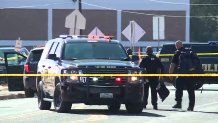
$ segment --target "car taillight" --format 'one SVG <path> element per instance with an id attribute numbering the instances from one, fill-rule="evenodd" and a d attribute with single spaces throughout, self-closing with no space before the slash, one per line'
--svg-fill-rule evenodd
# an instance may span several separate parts
<path id="1" fill-rule="evenodd" d="M 24 65 L 25 73 L 29 73 L 30 71 L 29 65 L 27 64 Z"/>
<path id="2" fill-rule="evenodd" d="M 116 85 L 117 84 L 121 84 L 122 82 L 122 77 L 116 77 L 115 80 Z"/>

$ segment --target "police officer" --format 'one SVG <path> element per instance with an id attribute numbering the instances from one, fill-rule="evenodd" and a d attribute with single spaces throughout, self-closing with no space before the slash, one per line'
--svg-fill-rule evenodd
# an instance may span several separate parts
<path id="1" fill-rule="evenodd" d="M 126 51 L 128 55 L 132 55 L 133 52 L 132 49 L 128 48 Z"/>
<path id="2" fill-rule="evenodd" d="M 192 79 L 194 78 L 188 77 L 177 77 L 176 80 L 176 88 L 175 97 L 176 97 L 175 99 L 177 103 L 172 107 L 175 108 L 182 108 L 182 101 L 183 91 L 184 87 L 186 87 L 188 92 L 189 98 L 189 106 L 187 110 L 189 111 L 193 111 L 195 103 L 195 99 L 194 84 L 193 80 Z M 186 50 L 185 49 L 183 46 L 182 41 L 178 40 L 177 42 L 176 40 L 175 46 L 177 50 L 174 55 L 171 62 L 169 70 L 170 75 L 172 72 L 173 74 L 176 67 L 177 71 L 180 66 L 179 65 L 179 57 L 182 51 Z M 172 77 L 169 78 L 172 80 Z"/>
<path id="3" fill-rule="evenodd" d="M 160 73 L 160 69 L 162 73 L 163 71 L 164 73 L 164 68 L 162 64 L 159 59 L 159 58 L 156 57 L 153 53 L 152 47 L 150 46 L 149 45 L 146 49 L 146 54 L 148 55 L 144 57 L 140 63 L 139 67 L 141 68 L 145 68 L 146 72 L 149 74 L 155 74 Z M 149 88 L 150 86 L 151 92 L 151 102 L 153 106 L 153 109 L 158 110 L 157 103 L 157 93 L 156 88 L 159 83 L 158 78 L 159 77 L 149 77 L 148 80 L 149 81 L 145 83 L 144 92 L 144 108 L 146 108 L 146 106 L 148 103 L 147 99 L 148 100 Z"/>

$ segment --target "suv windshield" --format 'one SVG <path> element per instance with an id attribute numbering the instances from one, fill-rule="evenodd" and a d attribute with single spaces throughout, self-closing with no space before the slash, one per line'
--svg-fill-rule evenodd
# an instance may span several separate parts
<path id="1" fill-rule="evenodd" d="M 116 43 L 112 43 L 94 42 L 90 43 L 84 42 L 69 42 L 65 44 L 65 47 L 63 55 L 63 59 L 67 60 L 84 59 L 104 59 L 121 60 L 127 58 L 125 51 L 122 46 Z"/>

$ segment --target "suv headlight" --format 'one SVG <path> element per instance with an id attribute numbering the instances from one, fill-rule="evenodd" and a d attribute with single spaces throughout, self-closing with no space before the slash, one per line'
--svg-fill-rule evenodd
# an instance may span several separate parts
<path id="1" fill-rule="evenodd" d="M 129 76 L 128 83 L 135 84 L 139 83 L 140 81 L 139 82 L 139 77 L 131 76 L 130 78 Z"/>
<path id="2" fill-rule="evenodd" d="M 137 81 L 138 79 L 138 77 L 132 76 L 131 79 L 131 81 Z"/>
<path id="3" fill-rule="evenodd" d="M 140 82 L 139 77 L 135 76 L 132 76 L 128 77 L 128 83 L 130 83 L 135 84 Z M 132 75 L 130 74 L 139 74 L 139 71 L 133 70 L 129 70 L 128 73 L 128 74 Z"/>
<path id="4" fill-rule="evenodd" d="M 78 81 L 78 76 L 75 76 L 73 75 L 68 77 L 73 81 Z M 74 70 L 73 71 L 72 69 L 71 74 L 78 74 L 78 71 Z"/>
<path id="5" fill-rule="evenodd" d="M 69 75 L 71 76 L 66 76 L 65 79 L 66 82 L 73 83 L 79 83 L 79 77 L 74 75 Z M 63 74 L 78 74 L 79 73 L 78 70 L 65 70 L 64 69 Z"/>

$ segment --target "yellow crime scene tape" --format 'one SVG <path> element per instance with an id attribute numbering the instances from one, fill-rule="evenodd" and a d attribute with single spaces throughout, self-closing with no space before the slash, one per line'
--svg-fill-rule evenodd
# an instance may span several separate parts
<path id="1" fill-rule="evenodd" d="M 198 56 L 213 55 L 218 55 L 218 53 L 197 53 Z M 175 54 L 155 54 L 158 56 L 173 56 Z M 144 55 L 140 55 L 140 57 L 143 56 L 147 56 L 145 53 Z"/>
<path id="2" fill-rule="evenodd" d="M 145 77 L 160 77 L 158 76 L 167 77 L 171 76 L 175 77 L 177 76 L 190 77 L 197 77 L 195 76 L 202 77 L 218 77 L 218 72 L 217 74 L 215 73 L 209 73 L 205 74 L 0 74 L 0 76 L 10 77 L 21 76 L 19 77 L 24 76 L 58 76 L 62 77 L 67 76 L 128 76 Z M 197 55 L 218 55 L 218 53 L 197 53 Z M 175 54 L 157 54 L 157 56 L 172 56 Z M 148 56 L 146 55 L 139 55 L 142 56 Z"/>
<path id="3" fill-rule="evenodd" d="M 19 76 L 62 76 L 60 77 L 69 76 L 127 76 L 125 77 L 129 76 L 144 77 L 156 77 L 160 76 L 164 77 L 165 76 L 169 77 L 170 76 L 175 76 L 173 77 L 177 76 L 190 77 L 196 77 L 194 76 L 203 77 L 218 77 L 218 74 L 214 74 L 210 73 L 212 74 L 0 74 L 0 76 L 5 76 L 10 77 L 14 76 L 12 77 Z"/>

